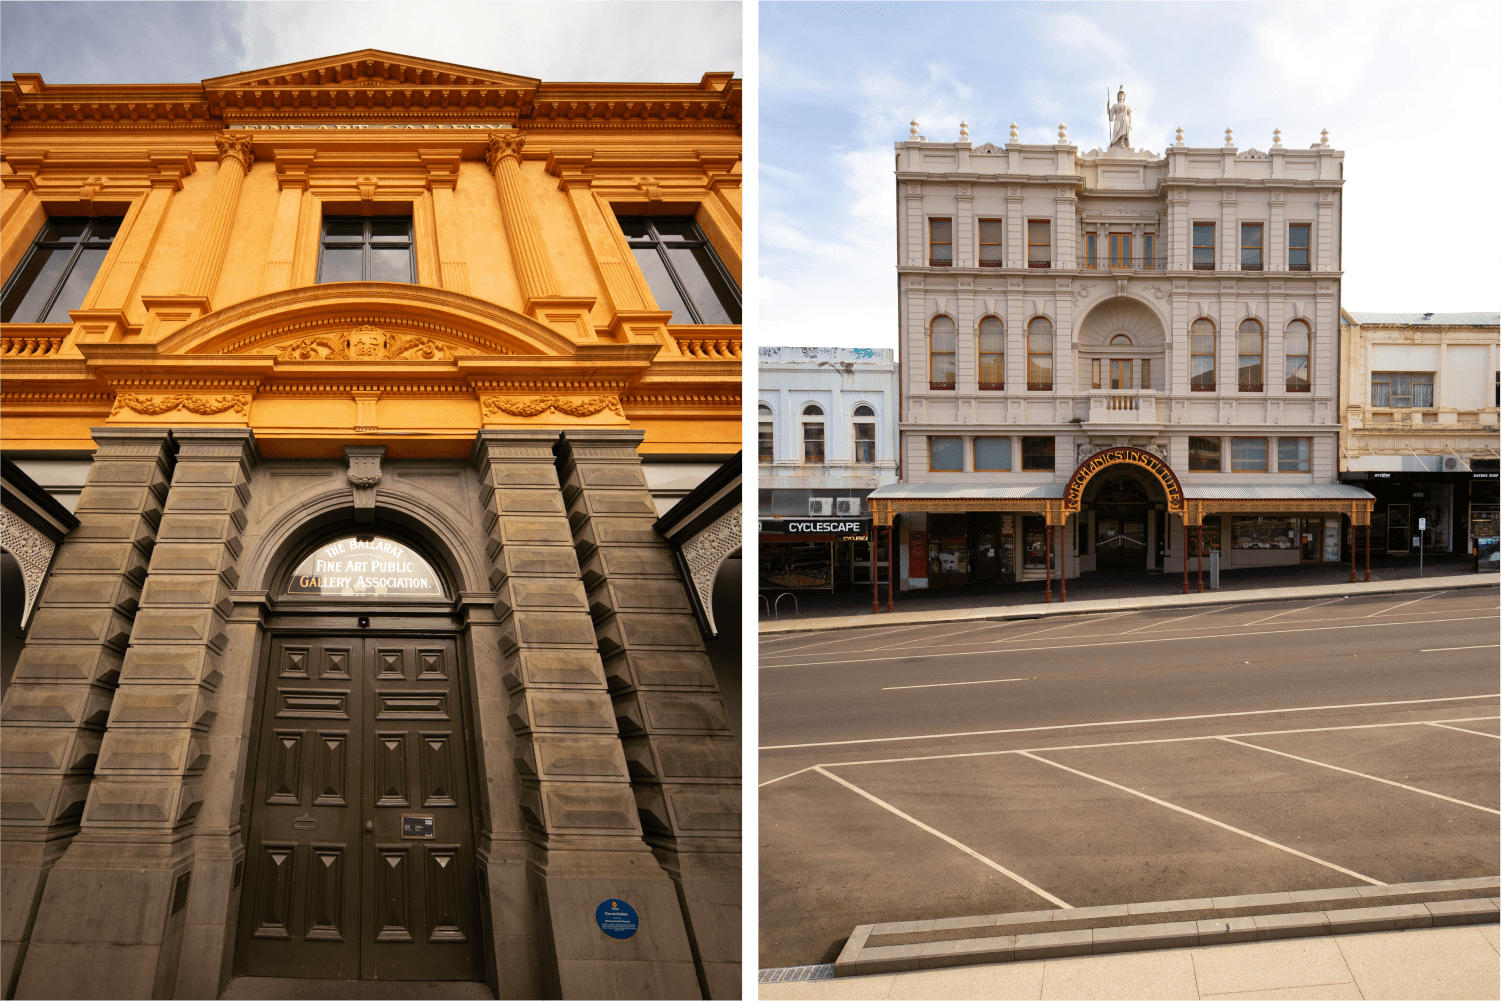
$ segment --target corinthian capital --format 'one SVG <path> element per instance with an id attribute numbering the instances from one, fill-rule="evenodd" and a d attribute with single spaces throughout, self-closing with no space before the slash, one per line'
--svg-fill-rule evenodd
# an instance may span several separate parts
<path id="1" fill-rule="evenodd" d="M 254 161 L 250 140 L 244 137 L 228 136 L 215 136 L 214 141 L 218 151 L 218 159 L 221 166 L 226 158 L 238 160 L 247 174 Z"/>
<path id="2" fill-rule="evenodd" d="M 489 147 L 486 157 L 487 163 L 492 171 L 496 170 L 500 162 L 507 158 L 514 158 L 519 165 L 525 136 L 517 131 L 489 132 Z"/>

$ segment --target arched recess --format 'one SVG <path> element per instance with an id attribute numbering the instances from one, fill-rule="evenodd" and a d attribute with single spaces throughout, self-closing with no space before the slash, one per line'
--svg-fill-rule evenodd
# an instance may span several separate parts
<path id="1" fill-rule="evenodd" d="M 223 355 L 270 354 L 298 361 L 340 357 L 337 347 L 316 344 L 315 339 L 371 325 L 392 336 L 383 353 L 365 356 L 354 351 L 344 356 L 360 360 L 379 360 L 393 356 L 435 361 L 458 355 L 535 355 L 564 356 L 575 354 L 580 343 L 525 315 L 485 301 L 443 289 L 397 283 L 357 282 L 323 284 L 277 292 L 234 304 L 193 321 L 162 339 L 157 345 L 160 354 Z M 447 354 L 423 354 L 421 342 L 426 340 Z M 419 342 L 396 351 L 396 344 L 407 340 Z"/>
<path id="2" fill-rule="evenodd" d="M 1090 307 L 1079 322 L 1078 342 L 1081 349 L 1108 346 L 1112 336 L 1119 333 L 1128 334 L 1134 346 L 1161 348 L 1166 339 L 1166 319 L 1144 300 L 1127 295 L 1106 298 Z"/>
<path id="3" fill-rule="evenodd" d="M 1155 479 L 1166 495 L 1166 505 L 1169 512 L 1182 514 L 1186 508 L 1184 493 L 1176 475 L 1166 461 L 1148 450 L 1127 446 L 1121 446 L 1099 450 L 1079 464 L 1065 486 L 1062 507 L 1066 513 L 1077 513 L 1080 509 L 1086 487 L 1093 478 L 1113 466 L 1127 464 L 1143 469 Z"/>
<path id="4" fill-rule="evenodd" d="M 1083 317 L 1078 328 L 1077 351 L 1079 362 L 1076 367 L 1079 390 L 1095 388 L 1161 389 L 1167 386 L 1167 338 L 1163 318 L 1143 300 L 1129 296 L 1112 296 L 1094 305 Z M 1128 385 L 1115 387 L 1114 377 L 1128 377 Z"/>

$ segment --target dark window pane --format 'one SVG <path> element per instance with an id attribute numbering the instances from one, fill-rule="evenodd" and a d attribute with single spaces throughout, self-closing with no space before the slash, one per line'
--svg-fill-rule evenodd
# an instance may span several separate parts
<path id="1" fill-rule="evenodd" d="M 866 405 L 860 405 L 855 408 L 854 412 L 854 416 L 875 416 L 873 409 Z"/>
<path id="2" fill-rule="evenodd" d="M 627 238 L 634 239 L 651 239 L 651 233 L 648 220 L 644 217 L 617 217 L 618 222 Z"/>
<path id="3" fill-rule="evenodd" d="M 1310 470 L 1310 456 L 1309 452 L 1310 438 L 1280 438 L 1278 444 L 1278 471 L 1299 471 L 1306 472 Z"/>
<path id="4" fill-rule="evenodd" d="M 369 273 L 366 280 L 408 283 L 412 282 L 411 250 L 404 248 L 390 248 L 372 247 L 369 251 Z"/>
<path id="5" fill-rule="evenodd" d="M 951 220 L 943 219 L 932 219 L 930 225 L 931 242 L 936 243 L 951 243 L 952 224 Z"/>
<path id="6" fill-rule="evenodd" d="M 768 463 L 773 461 L 774 447 L 774 433 L 773 424 L 769 422 L 759 422 L 758 427 L 758 457 L 760 462 Z"/>
<path id="7" fill-rule="evenodd" d="M 94 220 L 93 226 L 88 238 L 90 242 L 97 241 L 107 243 L 115 237 L 123 220 L 123 217 L 101 217 Z"/>
<path id="8" fill-rule="evenodd" d="M 998 220 L 981 220 L 979 223 L 980 239 L 981 244 L 1001 244 L 1003 240 L 1003 222 Z"/>
<path id="9" fill-rule="evenodd" d="M 356 218 L 328 217 L 324 219 L 325 233 L 325 240 L 340 242 L 364 242 L 364 220 Z"/>
<path id="10" fill-rule="evenodd" d="M 1198 389 L 1213 389 L 1215 386 L 1214 357 L 1206 355 L 1193 355 L 1191 359 L 1191 387 Z"/>
<path id="11" fill-rule="evenodd" d="M 673 311 L 668 323 L 691 323 L 695 322 L 677 290 L 663 261 L 654 247 L 633 248 L 634 256 L 652 292 L 659 309 Z"/>
<path id="12" fill-rule="evenodd" d="M 1056 441 L 1051 437 L 1023 437 L 1022 442 L 1023 456 L 1022 465 L 1024 471 L 1053 471 L 1055 467 L 1054 447 Z"/>
<path id="13" fill-rule="evenodd" d="M 371 219 L 371 236 L 372 242 L 407 242 L 410 238 L 410 220 L 406 217 L 391 217 Z"/>
<path id="14" fill-rule="evenodd" d="M 0 322 L 38 322 L 38 315 L 60 280 L 71 252 L 65 249 L 55 250 L 38 247 L 32 253 L 8 294 L 0 313 Z"/>
<path id="15" fill-rule="evenodd" d="M 356 281 L 363 281 L 363 259 L 364 251 L 361 246 L 346 248 L 324 248 L 322 252 L 321 272 L 319 280 L 322 283 Z"/>
<path id="16" fill-rule="evenodd" d="M 1219 471 L 1221 467 L 1221 441 L 1217 438 L 1211 438 L 1191 437 L 1189 441 L 1189 467 L 1191 471 Z"/>
<path id="17" fill-rule="evenodd" d="M 731 285 L 720 273 L 710 249 L 701 247 L 673 247 L 668 249 L 669 257 L 702 322 L 713 324 L 740 324 L 740 308 Z"/>
<path id="18" fill-rule="evenodd" d="M 652 220 L 658 235 L 664 242 L 698 241 L 704 238 L 691 218 L 679 217 L 658 217 Z"/>
<path id="19" fill-rule="evenodd" d="M 1310 390 L 1308 359 L 1307 355 L 1287 355 L 1286 360 L 1286 386 L 1288 391 L 1297 392 L 1305 392 Z"/>
<path id="20" fill-rule="evenodd" d="M 1290 228 L 1290 246 L 1293 248 L 1301 248 L 1306 250 L 1309 246 L 1309 241 L 1310 227 L 1295 225 Z"/>
<path id="21" fill-rule="evenodd" d="M 85 218 L 67 217 L 67 218 L 50 218 L 45 229 L 39 238 L 39 242 L 75 242 L 81 238 L 89 221 Z"/>
<path id="22" fill-rule="evenodd" d="M 107 248 L 86 248 L 80 251 L 77 261 L 65 280 L 59 294 L 42 322 L 53 323 L 70 323 L 68 311 L 79 309 L 107 253 Z"/>
<path id="23" fill-rule="evenodd" d="M 1431 375 L 1413 376 L 1412 389 L 1413 398 L 1412 407 L 1433 407 L 1433 384 Z"/>
<path id="24" fill-rule="evenodd" d="M 804 450 L 804 463 L 822 463 L 824 459 L 824 426 L 820 423 L 804 423 L 803 428 Z"/>
<path id="25" fill-rule="evenodd" d="M 951 437 L 930 437 L 930 469 L 936 471 L 963 471 L 963 439 L 957 436 Z"/>

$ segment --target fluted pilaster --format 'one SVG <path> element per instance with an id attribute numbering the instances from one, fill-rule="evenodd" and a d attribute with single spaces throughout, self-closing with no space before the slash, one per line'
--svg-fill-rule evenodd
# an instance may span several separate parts
<path id="1" fill-rule="evenodd" d="M 245 177 L 254 161 L 249 138 L 217 135 L 215 142 L 218 149 L 219 170 L 208 204 L 203 213 L 198 241 L 190 258 L 190 269 L 179 294 L 209 299 L 220 273 L 230 237 L 232 225 Z"/>
<path id="2" fill-rule="evenodd" d="M 521 171 L 521 153 L 526 136 L 516 132 L 490 133 L 487 162 L 494 173 L 503 222 L 523 297 L 528 301 L 558 295 L 558 281 L 550 261 L 538 218 L 526 193 Z"/>

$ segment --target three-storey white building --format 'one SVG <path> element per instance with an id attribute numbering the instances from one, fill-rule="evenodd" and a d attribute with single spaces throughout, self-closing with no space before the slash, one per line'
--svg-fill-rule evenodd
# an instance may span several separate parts
<path id="1" fill-rule="evenodd" d="M 1337 482 L 1341 190 L 1344 158 L 1324 137 L 1307 148 L 1241 149 L 1227 130 L 1224 146 L 1190 147 L 1182 138 L 1162 156 L 1121 143 L 1081 155 L 1061 127 L 1054 145 L 1010 143 L 930 142 L 914 135 L 896 145 L 902 482 L 870 497 L 879 524 L 897 520 L 903 588 L 1068 574 L 1104 569 L 1183 570 L 1185 551 L 1220 550 L 1225 568 L 1348 559 L 1348 525 L 1368 523 L 1370 494 Z"/>

